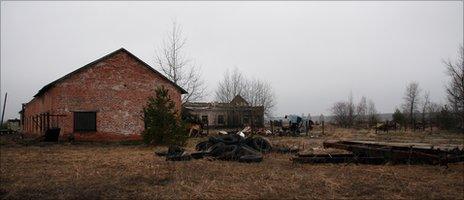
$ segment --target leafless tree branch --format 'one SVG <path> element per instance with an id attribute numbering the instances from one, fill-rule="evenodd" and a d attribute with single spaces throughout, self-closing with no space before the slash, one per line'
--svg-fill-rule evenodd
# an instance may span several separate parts
<path id="1" fill-rule="evenodd" d="M 421 89 L 419 88 L 419 84 L 416 82 L 412 82 L 407 85 L 403 99 L 404 99 L 403 108 L 408 117 L 413 128 L 415 128 L 416 117 L 415 113 L 419 113 L 418 108 L 420 102 L 420 98 L 419 97 Z"/>
<path id="2" fill-rule="evenodd" d="M 458 117 L 460 120 L 460 128 L 464 130 L 464 47 L 461 45 L 459 49 L 459 54 L 458 59 L 454 63 L 450 60 L 444 61 L 445 66 L 448 74 L 450 78 L 450 82 L 448 84 L 446 88 L 448 102 L 453 111 Z"/>
<path id="3" fill-rule="evenodd" d="M 155 54 L 155 63 L 158 68 L 166 77 L 186 90 L 189 93 L 182 96 L 182 103 L 203 99 L 206 89 L 201 73 L 201 68 L 193 63 L 192 60 L 187 58 L 183 52 L 186 45 L 187 39 L 182 36 L 182 27 L 173 20 L 172 29 L 168 33 L 166 38 L 157 50 Z"/>
<path id="4" fill-rule="evenodd" d="M 264 114 L 269 117 L 272 113 L 272 109 L 274 108 L 275 104 L 275 95 L 272 87 L 270 83 L 265 81 L 254 78 L 253 79 L 249 79 L 245 76 L 236 68 L 231 72 L 228 69 L 225 73 L 223 79 L 219 82 L 218 87 L 215 93 L 217 101 L 222 102 L 229 102 L 237 95 L 241 96 L 252 106 L 264 106 Z"/>

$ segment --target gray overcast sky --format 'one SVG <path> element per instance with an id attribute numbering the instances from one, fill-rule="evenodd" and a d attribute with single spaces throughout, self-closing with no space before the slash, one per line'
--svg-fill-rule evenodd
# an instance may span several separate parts
<path id="1" fill-rule="evenodd" d="M 416 80 L 424 90 L 429 90 L 433 101 L 444 102 L 444 87 L 447 79 L 441 59 L 456 58 L 459 45 L 463 43 L 463 2 L 436 2 L 239 2 L 1 2 L 1 72 L 2 102 L 4 93 L 8 92 L 6 118 L 17 117 L 21 103 L 30 101 L 35 93 L 46 84 L 120 47 L 124 47 L 152 66 L 155 46 L 159 46 L 175 18 L 183 26 L 184 34 L 188 39 L 187 51 L 189 56 L 202 66 L 203 73 L 210 95 L 207 100 L 214 99 L 213 93 L 225 70 L 236 67 L 248 76 L 268 80 L 275 89 L 277 100 L 276 115 L 310 113 L 314 116 L 323 113 L 328 114 L 331 104 L 347 98 L 351 91 L 356 101 L 363 95 L 374 100 L 380 112 L 390 112 L 401 103 L 406 83 Z"/>

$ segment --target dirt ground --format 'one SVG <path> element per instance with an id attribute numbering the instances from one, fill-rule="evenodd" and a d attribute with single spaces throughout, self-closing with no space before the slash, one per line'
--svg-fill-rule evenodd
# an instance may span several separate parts
<path id="1" fill-rule="evenodd" d="M 427 165 L 389 165 L 321 164 L 293 164 L 289 159 L 291 155 L 273 153 L 265 155 L 263 162 L 250 164 L 226 161 L 214 161 L 205 159 L 180 162 L 167 162 L 161 157 L 154 156 L 154 151 L 163 147 L 149 147 L 142 145 L 102 144 L 71 144 L 67 143 L 51 144 L 41 143 L 25 145 L 11 143 L 2 139 L 0 149 L 0 199 L 107 199 L 124 198 L 139 199 L 152 198 L 175 199 L 197 198 L 204 199 L 297 199 L 330 199 L 350 198 L 359 199 L 464 199 L 464 163 L 451 164 L 447 167 Z M 349 139 L 364 139 L 382 141 L 405 141 L 428 142 L 436 144 L 464 144 L 464 135 L 428 133 L 402 133 L 376 134 L 369 132 L 340 130 L 331 135 L 296 137 L 270 137 L 272 144 L 298 147 L 306 151 L 327 151 L 322 148 L 322 140 L 342 138 Z M 202 139 L 195 138 L 189 141 L 188 149 L 193 150 L 194 145 Z"/>

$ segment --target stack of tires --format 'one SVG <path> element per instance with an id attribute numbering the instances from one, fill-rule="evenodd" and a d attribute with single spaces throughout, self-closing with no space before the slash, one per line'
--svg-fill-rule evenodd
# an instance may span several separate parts
<path id="1" fill-rule="evenodd" d="M 208 140 L 200 142 L 196 146 L 197 152 L 187 153 L 182 147 L 176 146 L 170 146 L 168 151 L 158 152 L 154 152 L 159 156 L 164 156 L 169 161 L 185 161 L 193 159 L 200 159 L 206 157 L 210 157 L 221 160 L 226 160 L 244 162 L 261 162 L 263 159 L 263 153 L 268 153 L 273 149 L 269 141 L 265 138 L 258 136 L 245 138 L 237 134 L 228 134 L 226 135 L 212 136 L 208 138 Z"/>
<path id="2" fill-rule="evenodd" d="M 201 142 L 196 145 L 196 150 L 199 151 L 190 155 L 195 158 L 200 158 L 206 156 L 211 157 L 222 160 L 230 160 L 242 162 L 260 162 L 264 159 L 262 153 L 266 153 L 271 151 L 272 147 L 269 141 L 262 137 L 252 137 L 244 138 L 239 135 L 235 134 L 226 134 L 228 135 L 210 136 L 208 140 Z"/>

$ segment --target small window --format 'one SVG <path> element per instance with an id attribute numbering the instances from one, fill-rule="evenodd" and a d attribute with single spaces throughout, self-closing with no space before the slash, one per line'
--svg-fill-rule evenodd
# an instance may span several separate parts
<path id="1" fill-rule="evenodd" d="M 224 116 L 222 115 L 218 115 L 218 124 L 224 124 Z"/>
<path id="2" fill-rule="evenodd" d="M 74 131 L 77 132 L 87 132 L 96 131 L 96 112 L 74 112 Z"/>

